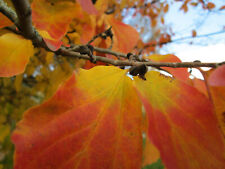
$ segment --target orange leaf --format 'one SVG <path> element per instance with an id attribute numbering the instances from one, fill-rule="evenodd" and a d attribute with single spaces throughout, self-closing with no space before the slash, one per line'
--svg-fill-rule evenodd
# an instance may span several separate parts
<path id="1" fill-rule="evenodd" d="M 181 61 L 177 56 L 170 54 L 164 55 L 155 54 L 151 55 L 147 58 L 153 61 L 160 62 L 181 62 Z M 175 68 L 177 69 L 166 67 L 161 67 L 171 73 L 173 76 L 177 78 L 185 81 L 188 80 L 189 76 L 189 74 L 187 68 Z"/>
<path id="2" fill-rule="evenodd" d="M 112 30 L 114 34 L 113 39 L 114 37 L 114 41 L 113 50 L 114 50 L 126 53 L 131 52 L 131 51 L 137 43 L 139 39 L 139 35 L 137 31 L 131 26 L 123 23 L 120 21 L 115 19 L 111 16 L 107 16 L 107 21 L 110 26 L 112 26 Z"/>
<path id="3" fill-rule="evenodd" d="M 225 86 L 210 86 L 210 90 L 212 97 L 217 118 L 219 122 L 220 128 L 223 133 L 224 137 L 225 135 Z"/>
<path id="4" fill-rule="evenodd" d="M 8 77 L 16 75 L 24 72 L 26 66 L 29 60 L 30 56 L 32 56 L 34 52 L 33 51 L 33 46 L 31 41 L 23 38 L 23 37 L 12 33 L 8 33 L 3 35 L 0 37 L 0 50 L 1 48 L 0 57 L 0 76 L 3 77 Z"/>
<path id="5" fill-rule="evenodd" d="M 196 37 L 197 36 L 197 32 L 194 30 L 192 30 L 192 37 Z"/>
<path id="6" fill-rule="evenodd" d="M 0 28 L 1 28 L 12 25 L 12 23 L 6 16 L 1 13 L 0 14 Z"/>
<path id="7" fill-rule="evenodd" d="M 206 86 L 205 81 L 202 80 L 197 78 L 193 78 L 195 79 L 190 79 L 191 82 L 193 86 L 206 96 L 208 97 L 207 89 Z"/>
<path id="8" fill-rule="evenodd" d="M 219 10 L 224 10 L 225 9 L 225 5 L 221 6 Z"/>
<path id="9" fill-rule="evenodd" d="M 208 2 L 207 4 L 207 8 L 210 9 L 211 9 L 215 8 L 215 4 L 211 2 Z"/>
<path id="10" fill-rule="evenodd" d="M 225 66 L 223 65 L 218 68 L 211 73 L 208 78 L 208 82 L 214 105 L 217 117 L 220 124 L 220 127 L 225 137 L 225 75 Z"/>
<path id="11" fill-rule="evenodd" d="M 218 124 L 213 111 L 212 105 L 208 99 L 194 88 L 171 78 L 161 75 L 157 72 L 151 71 L 146 74 L 147 81 L 144 81 L 135 77 L 135 83 L 147 113 L 149 123 L 148 132 L 150 139 L 160 151 L 160 155 L 165 165 L 169 169 L 213 169 L 211 168 L 220 169 L 225 168 L 224 154 L 225 150 L 224 141 L 218 128 Z"/>
<path id="12" fill-rule="evenodd" d="M 12 139 L 15 145 L 15 169 L 94 169 L 105 169 L 109 168 L 116 169 L 120 168 L 127 169 L 141 169 L 142 147 L 141 118 L 142 118 L 141 105 L 136 93 L 132 85 L 132 80 L 126 76 L 127 71 L 114 67 L 97 66 L 89 70 L 81 70 L 78 75 L 73 75 L 66 83 L 62 85 L 53 97 L 41 105 L 30 109 L 26 112 L 22 121 L 18 124 L 16 129 L 13 134 Z"/>
<path id="13" fill-rule="evenodd" d="M 31 6 L 32 8 L 32 18 L 35 26 L 38 30 L 47 32 L 51 38 L 47 37 L 43 38 L 48 40 L 50 41 L 46 41 L 49 48 L 53 50 L 57 50 L 63 36 L 65 35 L 68 29 L 69 25 L 72 20 L 73 16 L 73 12 L 75 8 L 74 3 L 66 1 L 64 2 L 49 3 L 48 1 L 42 0 L 34 0 Z M 55 46 L 56 43 L 58 46 Z M 53 42 L 55 43 L 51 43 L 51 41 Z"/>
<path id="14" fill-rule="evenodd" d="M 98 13 L 96 9 L 91 0 L 77 0 L 78 4 L 79 2 L 80 4 L 84 11 L 85 11 L 90 14 L 97 14 Z"/>
<path id="15" fill-rule="evenodd" d="M 166 13 L 167 13 L 169 8 L 169 4 L 166 4 L 166 5 L 163 10 L 165 14 Z"/>

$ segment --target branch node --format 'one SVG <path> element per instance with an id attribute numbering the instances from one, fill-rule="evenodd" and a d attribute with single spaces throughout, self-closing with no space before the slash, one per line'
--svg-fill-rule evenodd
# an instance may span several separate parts
<path id="1" fill-rule="evenodd" d="M 129 70 L 129 74 L 133 76 L 137 76 L 143 80 L 146 80 L 145 75 L 147 73 L 148 69 L 146 65 L 144 64 L 143 64 L 136 66 L 132 66 Z"/>

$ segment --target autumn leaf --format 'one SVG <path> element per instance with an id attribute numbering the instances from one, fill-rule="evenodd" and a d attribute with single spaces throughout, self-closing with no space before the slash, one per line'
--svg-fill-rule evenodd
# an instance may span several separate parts
<path id="1" fill-rule="evenodd" d="M 167 4 L 166 4 L 163 10 L 165 14 L 166 13 L 167 13 L 169 9 L 169 5 Z"/>
<path id="2" fill-rule="evenodd" d="M 221 66 L 215 70 L 210 74 L 208 78 L 208 82 L 214 105 L 216 113 L 220 126 L 220 127 L 222 131 L 224 136 L 225 136 L 225 75 L 225 66 Z"/>
<path id="3" fill-rule="evenodd" d="M 16 129 L 13 134 L 12 139 L 15 145 L 15 169 L 94 169 L 116 169 L 120 168 L 127 169 L 134 169 L 141 168 L 142 146 L 141 123 L 142 120 L 141 105 L 136 93 L 132 85 L 132 80 L 126 76 L 127 71 L 114 67 L 109 67 L 99 66 L 89 70 L 81 70 L 79 74 L 75 74 L 62 85 L 53 97 L 41 105 L 30 109 L 25 114 L 22 121 L 18 124 Z"/>
<path id="4" fill-rule="evenodd" d="M 196 37 L 197 35 L 197 34 L 196 30 L 192 30 L 192 37 Z"/>
<path id="5" fill-rule="evenodd" d="M 208 97 L 207 89 L 206 86 L 205 81 L 197 78 L 192 78 L 194 79 L 189 79 L 190 84 L 197 89 L 206 96 Z"/>
<path id="6" fill-rule="evenodd" d="M 84 11 L 85 11 L 90 14 L 97 14 L 98 13 L 96 9 L 91 0 L 78 0 L 76 1 L 80 4 Z"/>
<path id="7" fill-rule="evenodd" d="M 0 28 L 1 28 L 12 25 L 12 23 L 6 16 L 1 13 L 0 14 Z"/>
<path id="8" fill-rule="evenodd" d="M 218 127 L 217 121 L 214 114 L 212 105 L 208 99 L 194 88 L 179 81 L 159 74 L 158 72 L 151 71 L 146 74 L 147 81 L 144 81 L 135 77 L 135 82 L 138 91 L 143 103 L 148 116 L 149 125 L 148 132 L 150 139 L 160 151 L 161 158 L 168 169 L 200 169 L 225 168 L 225 160 L 224 153 L 225 151 L 224 142 Z"/>
<path id="9" fill-rule="evenodd" d="M 210 85 L 213 86 L 225 86 L 225 65 L 224 65 L 222 66 L 221 66 L 215 70 L 211 73 L 208 79 Z"/>
<path id="10" fill-rule="evenodd" d="M 110 0 L 97 0 L 95 4 L 95 8 L 100 12 L 98 13 L 102 13 L 103 14 L 107 9 L 110 3 Z"/>
<path id="11" fill-rule="evenodd" d="M 207 8 L 210 9 L 211 9 L 215 8 L 215 4 L 211 2 L 208 2 L 207 4 Z"/>
<path id="12" fill-rule="evenodd" d="M 125 24 L 118 20 L 110 16 L 107 16 L 107 21 L 110 26 L 112 26 L 112 29 L 114 36 L 113 35 L 114 41 L 113 50 L 114 50 L 126 53 L 131 52 L 134 47 L 137 43 L 139 39 L 139 35 L 137 31 L 132 27 L 129 25 Z"/>
<path id="13" fill-rule="evenodd" d="M 44 0 L 34 0 L 31 5 L 32 9 L 32 17 L 35 27 L 40 31 L 45 31 L 50 35 L 44 34 L 47 36 L 43 36 L 43 37 L 49 48 L 53 50 L 54 51 L 58 49 L 62 38 L 66 33 L 71 22 L 73 17 L 73 12 L 75 9 L 74 3 L 66 1 L 53 3 L 53 2 L 50 3 Z"/>
<path id="14" fill-rule="evenodd" d="M 0 77 L 8 77 L 16 75 L 24 72 L 26 66 L 29 60 L 30 56 L 34 55 L 33 54 L 33 46 L 31 41 L 23 38 L 24 37 L 15 34 L 9 33 L 0 36 L 0 47 L 1 51 L 0 56 Z"/>
<path id="15" fill-rule="evenodd" d="M 225 9 L 225 5 L 224 5 L 220 7 L 219 10 L 224 10 Z"/>
<path id="16" fill-rule="evenodd" d="M 151 61 L 162 62 L 181 62 L 181 60 L 176 56 L 172 54 L 162 55 L 156 54 L 152 54 L 154 55 L 151 55 L 147 58 L 150 59 Z M 177 78 L 185 81 L 188 80 L 189 76 L 189 74 L 187 68 L 175 68 L 177 69 L 166 67 L 161 67 L 171 73 L 173 76 Z"/>

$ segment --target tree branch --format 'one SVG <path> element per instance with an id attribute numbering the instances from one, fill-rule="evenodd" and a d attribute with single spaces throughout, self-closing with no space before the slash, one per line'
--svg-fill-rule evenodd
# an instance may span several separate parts
<path id="1" fill-rule="evenodd" d="M 192 62 L 173 63 L 169 62 L 150 62 L 152 61 L 144 62 L 124 60 L 115 60 L 108 58 L 100 56 L 94 56 L 96 60 L 96 61 L 100 61 L 106 63 L 116 66 L 138 66 L 143 64 L 147 66 L 150 66 L 158 68 L 161 67 L 181 68 L 188 68 L 207 67 L 211 67 L 215 68 L 222 65 L 225 65 L 225 62 L 215 63 L 210 63 Z M 81 55 L 80 53 L 71 51 L 63 47 L 61 47 L 56 53 L 56 54 L 65 55 L 63 56 L 77 57 L 81 59 L 90 60 L 90 57 L 87 55 Z"/>
<path id="2" fill-rule="evenodd" d="M 16 25 L 18 24 L 18 21 L 17 14 L 9 7 L 7 5 L 3 0 L 0 0 L 0 12 L 4 14 L 6 16 Z"/>
<path id="3" fill-rule="evenodd" d="M 18 18 L 18 27 L 19 29 L 22 33 L 24 37 L 32 40 L 35 45 L 39 47 L 40 46 L 46 48 L 46 46 L 42 38 L 38 33 L 34 27 L 33 27 L 32 23 L 31 10 L 30 5 L 28 0 L 12 0 L 12 2 L 16 10 L 16 11 Z"/>
<path id="4" fill-rule="evenodd" d="M 138 59 L 137 55 L 134 55 L 135 60 L 128 60 L 127 56 L 127 54 L 125 54 L 117 52 L 107 49 L 105 49 L 94 47 L 94 50 L 99 52 L 106 53 L 116 56 L 122 57 L 127 59 L 127 60 L 116 60 L 100 56 L 92 56 L 85 54 L 81 54 L 82 52 L 81 51 L 75 52 L 72 49 L 73 45 L 71 48 L 63 47 L 63 45 L 60 49 L 54 52 L 55 54 L 60 55 L 71 57 L 75 57 L 78 58 L 92 61 L 94 57 L 95 61 L 99 61 L 116 66 L 136 66 L 143 65 L 150 66 L 158 68 L 163 67 L 182 68 L 184 67 L 188 68 L 205 67 L 216 67 L 225 64 L 225 62 L 217 63 L 208 63 L 194 62 L 172 63 L 154 62 L 143 60 Z M 32 24 L 31 11 L 30 5 L 28 0 L 12 0 L 16 10 L 16 14 L 9 9 L 2 5 L 3 0 L 0 0 L 0 9 L 4 9 L 4 13 L 6 16 L 11 18 L 12 20 L 18 27 L 24 37 L 30 39 L 33 43 L 35 47 L 42 47 L 49 51 L 51 50 L 47 47 L 42 38 L 37 32 L 35 28 L 34 28 Z M 17 24 L 17 20 L 18 20 L 18 24 Z"/>

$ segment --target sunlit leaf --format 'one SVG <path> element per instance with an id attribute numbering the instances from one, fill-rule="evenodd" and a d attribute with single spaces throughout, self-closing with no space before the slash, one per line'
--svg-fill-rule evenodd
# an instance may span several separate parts
<path id="1" fill-rule="evenodd" d="M 19 74 L 24 72 L 26 66 L 29 60 L 30 56 L 34 55 L 33 54 L 33 46 L 31 41 L 23 38 L 24 37 L 15 34 L 9 33 L 5 34 L 0 37 L 0 50 L 1 48 L 0 57 L 0 76 L 3 77 L 7 77 Z"/>
<path id="2" fill-rule="evenodd" d="M 126 70 L 122 70 L 115 67 L 109 67 L 99 66 L 89 70 L 81 70 L 79 74 L 73 75 L 66 83 L 62 85 L 53 97 L 41 105 L 30 109 L 25 114 L 22 121 L 18 124 L 16 129 L 13 134 L 12 139 L 15 145 L 15 169 L 92 169 L 96 168 L 100 169 L 104 169 L 108 168 L 115 169 L 121 168 L 126 169 L 137 169 L 141 168 L 142 149 L 141 120 L 141 105 L 136 93 L 132 85 L 132 80 L 126 76 Z"/>
<path id="3" fill-rule="evenodd" d="M 122 22 L 110 16 L 107 16 L 107 21 L 110 26 L 112 26 L 112 30 L 114 34 L 113 39 L 114 37 L 114 43 L 113 48 L 114 50 L 126 53 L 131 52 L 131 51 L 137 43 L 139 39 L 139 35 L 137 31 L 132 27 L 129 25 L 125 24 Z"/>
<path id="4" fill-rule="evenodd" d="M 148 116 L 149 123 L 148 132 L 150 139 L 156 146 L 159 149 L 161 158 L 168 169 L 200 169 L 225 168 L 225 162 L 224 151 L 225 153 L 224 141 L 218 127 L 217 121 L 214 114 L 212 105 L 206 97 L 194 88 L 179 81 L 159 74 L 158 72 L 151 71 L 146 74 L 147 81 L 144 81 L 138 78 L 135 78 L 135 82 Z"/>
<path id="5" fill-rule="evenodd" d="M 206 86 L 205 81 L 197 78 L 193 78 L 195 79 L 190 79 L 192 85 L 206 96 L 208 97 L 207 89 Z"/>
<path id="6" fill-rule="evenodd" d="M 160 62 L 181 62 L 181 61 L 177 56 L 170 54 L 164 55 L 155 54 L 151 55 L 147 58 L 153 61 Z M 173 76 L 179 79 L 184 80 L 188 80 L 189 76 L 189 74 L 187 70 L 187 68 L 175 68 L 177 69 L 166 67 L 161 67 L 171 73 Z"/>

